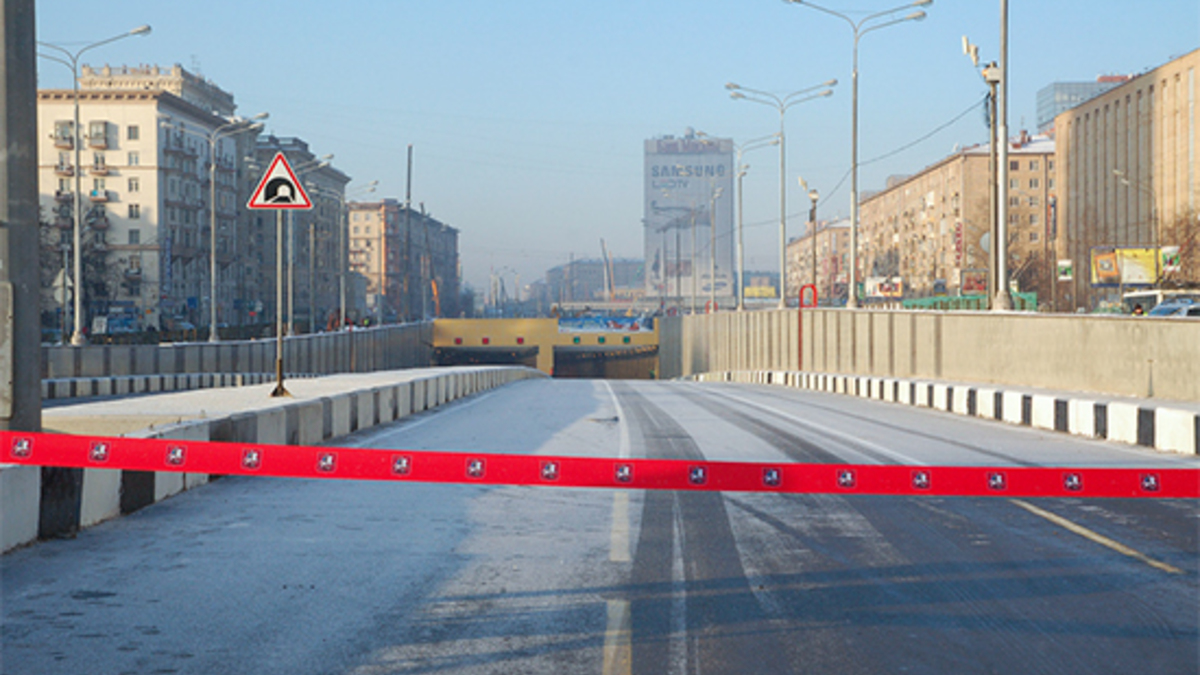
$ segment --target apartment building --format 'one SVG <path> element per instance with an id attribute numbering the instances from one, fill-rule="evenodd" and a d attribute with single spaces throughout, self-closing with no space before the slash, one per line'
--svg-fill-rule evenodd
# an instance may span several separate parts
<path id="1" fill-rule="evenodd" d="M 800 287 L 813 283 L 817 287 L 818 299 L 822 304 L 844 302 L 846 298 L 850 224 L 849 218 L 830 222 L 819 222 L 803 236 L 789 241 L 787 248 L 787 269 L 786 296 L 789 303 L 798 300 Z"/>
<path id="2" fill-rule="evenodd" d="M 1057 177 L 1060 184 L 1058 212 L 1067 240 L 1060 243 L 1059 256 L 1073 262 L 1074 276 L 1060 284 L 1059 293 L 1065 308 L 1086 311 L 1117 301 L 1122 283 L 1094 283 L 1089 269 L 1095 252 L 1117 248 L 1178 248 L 1177 265 L 1156 260 L 1152 283 L 1183 286 L 1200 284 L 1200 226 L 1196 219 L 1200 182 L 1196 167 L 1200 146 L 1200 106 L 1196 105 L 1196 71 L 1200 64 L 1200 50 L 1196 50 L 1140 75 L 1057 116 Z"/>
<path id="3" fill-rule="evenodd" d="M 987 272 L 990 266 L 991 181 L 989 146 L 981 145 L 960 150 L 914 175 L 890 179 L 887 188 L 866 197 L 860 206 L 860 282 L 869 278 L 900 279 L 906 297 L 986 293 Z M 1008 258 L 1010 277 L 1021 292 L 1034 291 L 1042 298 L 1049 294 L 1054 257 L 1049 239 L 1055 235 L 1050 217 L 1055 189 L 1055 143 L 1048 137 L 1022 135 L 1010 140 L 1007 178 L 1009 182 L 1008 209 Z"/>
<path id="4" fill-rule="evenodd" d="M 38 94 L 38 153 L 40 202 L 42 209 L 43 325 L 66 324 L 62 311 L 71 305 L 55 299 L 51 280 L 71 265 L 77 184 L 81 196 L 84 312 L 84 326 L 90 329 L 138 330 L 187 321 L 199 326 L 209 322 L 211 226 L 212 210 L 216 210 L 218 276 L 217 301 L 219 322 L 232 322 L 246 295 L 232 266 L 245 245 L 246 216 L 241 207 L 246 200 L 241 159 L 253 145 L 252 132 L 220 138 L 210 145 L 213 132 L 235 113 L 234 97 L 210 82 L 177 66 L 168 69 L 155 66 L 82 68 L 79 84 L 79 129 L 74 124 L 75 99 L 71 90 L 41 90 Z"/>
<path id="5" fill-rule="evenodd" d="M 349 203 L 349 267 L 366 279 L 366 310 L 379 321 L 408 320 L 441 316 L 458 317 L 463 309 L 459 307 L 461 273 L 458 254 L 458 230 L 435 219 L 422 208 L 415 210 L 394 199 Z"/>

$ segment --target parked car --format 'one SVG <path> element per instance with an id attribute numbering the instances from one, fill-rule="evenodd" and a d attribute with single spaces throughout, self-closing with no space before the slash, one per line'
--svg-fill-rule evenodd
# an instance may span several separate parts
<path id="1" fill-rule="evenodd" d="M 1189 317 L 1200 318 L 1200 302 L 1190 298 L 1181 298 L 1166 301 L 1156 306 L 1148 312 L 1148 316 L 1161 317 Z"/>

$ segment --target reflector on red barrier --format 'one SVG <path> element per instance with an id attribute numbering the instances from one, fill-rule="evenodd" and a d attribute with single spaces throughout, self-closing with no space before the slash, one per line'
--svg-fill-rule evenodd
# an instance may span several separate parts
<path id="1" fill-rule="evenodd" d="M 423 451 L 403 451 L 403 455 L 391 450 L 97 437 L 0 431 L 1 462 L 30 465 L 304 478 L 323 478 L 570 487 L 886 495 L 1200 498 L 1200 469 L 967 467 L 917 467 L 898 465 L 791 464 L 649 459 L 624 459 Z"/>

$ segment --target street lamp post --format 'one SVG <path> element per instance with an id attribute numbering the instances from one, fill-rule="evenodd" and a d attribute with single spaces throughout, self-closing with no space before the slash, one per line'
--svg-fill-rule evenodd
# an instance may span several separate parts
<path id="1" fill-rule="evenodd" d="M 710 301 L 711 311 L 716 311 L 717 307 L 715 291 L 716 282 L 715 235 L 715 203 L 719 199 L 723 192 L 723 188 L 719 187 L 715 187 L 712 191 L 710 198 L 710 207 L 709 211 L 710 231 Z"/>
<path id="2" fill-rule="evenodd" d="M 209 342 L 219 342 L 217 309 L 217 236 L 216 169 L 216 149 L 218 140 L 242 133 L 261 130 L 263 126 L 260 121 L 270 116 L 264 111 L 249 119 L 235 119 L 218 127 L 208 134 L 208 141 L 210 149 L 209 176 L 210 190 L 209 201 L 210 223 L 210 319 Z"/>
<path id="3" fill-rule="evenodd" d="M 150 25 L 142 25 L 127 32 L 104 40 L 87 45 L 74 52 L 50 43 L 37 42 L 38 47 L 52 49 L 62 54 L 63 58 L 46 54 L 38 54 L 42 57 L 65 65 L 71 69 L 73 90 L 73 118 L 72 143 L 74 150 L 74 169 L 75 185 L 73 239 L 74 252 L 73 263 L 74 283 L 73 287 L 74 305 L 73 330 L 71 341 L 72 346 L 83 346 L 86 342 L 82 325 L 82 307 L 83 291 L 81 242 L 82 236 L 81 142 L 78 63 L 81 56 L 91 49 L 135 35 L 148 35 L 151 31 Z M 67 288 L 64 269 L 64 295 Z"/>
<path id="4" fill-rule="evenodd" d="M 752 139 L 740 145 L 735 145 L 736 159 L 737 186 L 738 220 L 737 227 L 738 231 L 737 240 L 737 311 L 744 311 L 744 283 L 745 271 L 744 267 L 743 218 L 743 179 L 749 169 L 749 165 L 742 162 L 743 156 L 748 151 L 771 145 L 776 145 L 781 142 L 775 133 L 761 138 Z"/>
<path id="5" fill-rule="evenodd" d="M 1117 169 L 1113 169 L 1112 174 L 1123 186 L 1133 188 L 1148 196 L 1150 204 L 1150 231 L 1151 247 L 1155 252 L 1155 287 L 1159 285 L 1162 274 L 1160 267 L 1162 260 L 1162 255 L 1160 249 L 1160 230 L 1157 213 L 1156 200 L 1156 195 L 1153 188 L 1136 179 L 1128 177 L 1124 171 Z M 1139 233 L 1138 244 L 1143 241 Z"/>
<path id="6" fill-rule="evenodd" d="M 333 191 L 315 187 L 316 192 L 337 200 L 339 205 L 338 217 L 339 223 L 339 328 L 344 328 L 346 320 L 346 245 L 346 237 L 348 236 L 349 216 L 345 192 Z M 355 195 L 367 194 L 375 191 L 379 181 L 374 180 L 354 190 Z"/>
<path id="7" fill-rule="evenodd" d="M 780 213 L 779 272 L 780 276 L 779 309 L 786 308 L 786 300 L 784 290 L 784 281 L 786 277 L 786 187 L 785 156 L 785 113 L 791 106 L 818 98 L 831 96 L 833 92 L 831 88 L 837 84 L 837 79 L 831 79 L 818 85 L 790 93 L 781 97 L 768 92 L 747 88 L 731 82 L 725 85 L 733 99 L 742 99 L 774 107 L 778 110 L 780 118 L 780 128 L 778 134 L 779 149 Z M 827 87 L 822 91 L 812 95 L 803 96 L 822 87 Z"/>
<path id="8" fill-rule="evenodd" d="M 875 20 L 887 17 L 910 7 L 929 6 L 934 0 L 918 0 L 881 12 L 869 15 L 857 22 L 844 14 L 826 8 L 805 0 L 787 0 L 795 4 L 803 5 L 839 18 L 847 22 L 853 31 L 852 108 L 852 142 L 850 250 L 849 278 L 847 307 L 854 308 L 858 307 L 857 296 L 857 235 L 859 218 L 858 209 L 858 47 L 861 37 L 869 32 L 907 21 L 924 19 L 927 14 L 923 11 L 916 11 L 903 16 L 872 25 L 866 25 Z"/>

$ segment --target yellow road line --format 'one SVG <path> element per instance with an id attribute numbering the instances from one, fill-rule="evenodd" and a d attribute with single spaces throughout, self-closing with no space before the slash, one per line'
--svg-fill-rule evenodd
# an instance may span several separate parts
<path id="1" fill-rule="evenodd" d="M 630 629 L 629 602 L 622 600 L 608 600 L 607 605 L 607 614 L 608 618 L 603 651 L 603 675 L 628 675 L 631 671 L 632 661 L 630 635 Z"/>
<path id="2" fill-rule="evenodd" d="M 1140 561 L 1152 567 L 1171 574 L 1184 574 L 1183 570 L 1166 563 L 1154 559 L 1140 552 L 1073 522 L 1061 516 L 1042 509 L 1022 500 L 1016 499 L 1010 499 L 1012 503 L 1028 511 L 1072 532 L 1117 552 Z"/>

